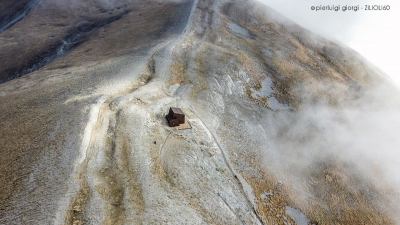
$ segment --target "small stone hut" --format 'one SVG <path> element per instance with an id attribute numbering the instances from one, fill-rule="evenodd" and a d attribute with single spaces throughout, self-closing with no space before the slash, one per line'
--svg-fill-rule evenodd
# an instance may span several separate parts
<path id="1" fill-rule="evenodd" d="M 172 107 L 169 109 L 169 113 L 166 116 L 167 122 L 168 120 L 168 125 L 171 127 L 175 127 L 185 123 L 185 115 L 181 109 L 180 108 Z"/>

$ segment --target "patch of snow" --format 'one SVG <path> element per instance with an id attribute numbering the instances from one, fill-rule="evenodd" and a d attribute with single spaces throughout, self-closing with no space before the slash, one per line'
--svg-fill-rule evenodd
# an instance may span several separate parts
<path id="1" fill-rule="evenodd" d="M 268 78 L 264 79 L 261 85 L 261 89 L 256 91 L 254 91 L 252 92 L 252 96 L 256 98 L 257 97 L 265 96 L 266 97 L 272 97 L 273 93 L 273 82 L 271 78 L 267 77 Z"/>
<path id="2" fill-rule="evenodd" d="M 300 210 L 290 207 L 286 207 L 286 214 L 292 218 L 294 220 L 297 225 L 308 225 L 310 221 Z"/>
<path id="3" fill-rule="evenodd" d="M 176 93 L 176 92 L 179 88 L 181 85 L 179 84 L 174 84 L 167 87 L 168 90 L 168 93 L 171 95 L 175 93 Z"/>
<path id="4" fill-rule="evenodd" d="M 256 99 L 258 99 L 262 97 L 266 97 L 268 100 L 268 105 L 272 110 L 276 111 L 281 110 L 285 110 L 289 109 L 289 106 L 285 104 L 280 103 L 273 95 L 274 93 L 273 86 L 273 82 L 271 78 L 269 77 L 267 77 L 267 78 L 263 80 L 261 84 L 261 88 L 258 90 L 254 90 L 254 88 L 252 89 L 251 96 Z"/>
<path id="5" fill-rule="evenodd" d="M 189 95 L 189 94 L 192 90 L 193 85 L 191 84 L 183 84 L 185 85 L 180 85 L 178 89 L 175 92 L 176 95 L 179 96 L 185 96 Z"/>
<path id="6" fill-rule="evenodd" d="M 262 53 L 269 58 L 272 58 L 273 56 L 273 51 L 270 49 L 262 49 Z"/>
<path id="7" fill-rule="evenodd" d="M 273 110 L 288 110 L 289 108 L 289 106 L 285 104 L 280 103 L 275 97 L 269 97 L 268 99 L 268 103 L 269 107 Z"/>
<path id="8" fill-rule="evenodd" d="M 246 38 L 250 38 L 251 35 L 250 34 L 248 30 L 242 27 L 235 23 L 229 23 L 229 25 L 228 26 L 230 30 L 234 33 L 238 35 Z"/>
<path id="9" fill-rule="evenodd" d="M 263 192 L 261 195 L 261 199 L 265 201 L 269 200 L 270 197 L 274 195 L 273 194 L 269 192 Z"/>
<path id="10" fill-rule="evenodd" d="M 77 95 L 70 98 L 66 100 L 63 104 L 67 105 L 68 104 L 73 103 L 71 102 L 76 102 L 86 100 L 90 98 L 95 97 L 93 94 L 91 95 Z"/>

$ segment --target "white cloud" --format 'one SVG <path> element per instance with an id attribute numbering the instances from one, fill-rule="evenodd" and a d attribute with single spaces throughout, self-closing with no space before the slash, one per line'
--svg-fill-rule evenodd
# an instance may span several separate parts
<path id="1" fill-rule="evenodd" d="M 384 72 L 400 87 L 400 64 L 398 59 L 398 55 L 400 51 L 400 30 L 398 24 L 400 20 L 400 2 L 395 0 L 259 0 L 301 25 L 319 34 L 343 43 L 351 47 L 360 53 L 371 62 L 378 67 Z M 360 10 L 356 12 L 345 12 L 321 11 L 317 12 L 310 10 L 311 6 L 322 5 L 359 5 L 362 7 L 366 4 L 391 5 L 390 11 L 368 11 Z"/>

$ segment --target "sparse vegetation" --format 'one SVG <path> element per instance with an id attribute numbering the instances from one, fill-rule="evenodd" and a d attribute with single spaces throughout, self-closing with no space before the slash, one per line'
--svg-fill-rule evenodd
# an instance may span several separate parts
<path id="1" fill-rule="evenodd" d="M 31 16 L 0 35 L 0 78 L 41 59 L 42 53 L 53 49 L 69 32 L 77 29 L 86 34 L 69 52 L 29 74 L 0 85 L 0 224 L 39 224 L 64 223 L 69 225 L 100 224 L 111 225 L 134 224 L 262 224 L 295 225 L 298 218 L 292 218 L 287 208 L 294 209 L 312 225 L 356 225 L 395 224 L 392 205 L 385 202 L 390 197 L 396 198 L 396 192 L 382 186 L 336 156 L 320 157 L 319 152 L 334 138 L 317 135 L 335 126 L 302 121 L 302 113 L 317 114 L 322 112 L 306 107 L 322 104 L 337 110 L 347 104 L 356 108 L 361 94 L 379 80 L 379 74 L 346 48 L 322 39 L 308 40 L 307 32 L 293 24 L 288 25 L 255 3 L 225 0 L 173 1 L 150 1 L 141 3 L 117 2 L 118 6 L 109 8 L 87 1 L 61 9 L 44 1 Z M 192 129 L 178 130 L 167 126 L 165 115 L 170 106 L 181 107 Z M 92 30 L 86 25 L 120 14 L 119 18 Z M 348 121 L 335 117 L 343 126 L 341 132 L 345 132 Z M 314 146 L 313 137 L 322 145 Z"/>

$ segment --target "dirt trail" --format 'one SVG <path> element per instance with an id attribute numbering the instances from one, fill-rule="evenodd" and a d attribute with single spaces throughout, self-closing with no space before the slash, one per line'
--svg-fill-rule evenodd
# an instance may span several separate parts
<path id="1" fill-rule="evenodd" d="M 205 128 L 208 133 L 212 136 L 214 142 L 218 147 L 223 156 L 224 162 L 232 175 L 235 179 L 243 195 L 247 201 L 248 207 L 252 208 L 253 212 L 260 224 L 266 224 L 260 216 L 258 210 L 257 212 L 257 207 L 256 203 L 252 200 L 250 199 L 255 199 L 254 194 L 251 188 L 247 182 L 245 180 L 234 168 L 227 154 L 223 148 L 222 148 L 213 132 L 209 129 L 202 119 L 195 112 L 195 114 Z M 229 206 L 223 198 L 221 197 L 228 206 Z"/>
<path id="2" fill-rule="evenodd" d="M 92 105 L 88 124 L 83 138 L 82 149 L 82 156 L 77 166 L 77 180 L 79 189 L 75 195 L 70 201 L 69 207 L 65 213 L 66 224 L 90 224 L 89 218 L 93 221 L 89 211 L 99 207 L 98 202 L 101 198 L 101 203 L 105 209 L 105 215 L 104 224 L 124 224 L 124 212 L 125 208 L 129 207 L 125 205 L 125 196 L 134 193 L 141 192 L 134 183 L 138 183 L 132 178 L 136 177 L 129 164 L 129 147 L 130 143 L 119 129 L 120 122 L 119 113 L 124 104 L 119 104 L 118 100 L 134 92 L 141 87 L 146 85 L 154 77 L 153 64 L 153 56 L 169 42 L 165 42 L 155 47 L 152 54 L 148 59 L 143 71 L 139 74 L 138 78 L 131 86 L 115 95 L 107 97 L 101 97 L 96 104 Z M 133 195 L 129 197 L 136 199 L 131 207 L 138 210 L 138 218 L 143 214 L 143 204 L 140 195 Z"/>

